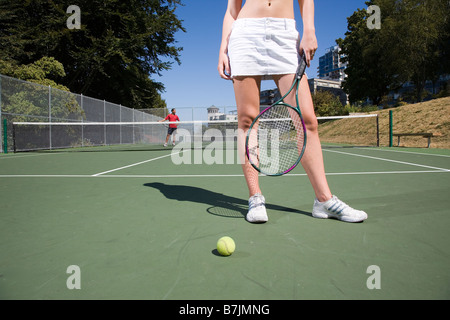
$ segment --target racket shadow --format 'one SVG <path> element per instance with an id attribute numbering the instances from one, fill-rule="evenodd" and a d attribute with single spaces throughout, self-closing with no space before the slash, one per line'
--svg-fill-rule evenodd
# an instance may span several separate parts
<path id="1" fill-rule="evenodd" d="M 193 186 L 177 185 L 158 183 L 145 183 L 144 186 L 158 189 L 166 198 L 171 200 L 191 202 L 204 204 L 210 206 L 205 210 L 209 213 L 213 215 L 230 218 L 245 218 L 248 210 L 248 200 L 225 195 L 224 194 Z M 303 214 L 308 216 L 312 216 L 312 213 L 274 204 L 266 203 L 267 210 L 273 210 Z"/>

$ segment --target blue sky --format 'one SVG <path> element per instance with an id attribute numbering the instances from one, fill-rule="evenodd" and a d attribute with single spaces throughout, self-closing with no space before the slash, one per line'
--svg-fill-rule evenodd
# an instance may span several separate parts
<path id="1" fill-rule="evenodd" d="M 181 65 L 174 63 L 171 70 L 163 72 L 161 77 L 153 75 L 152 79 L 161 82 L 165 85 L 166 91 L 162 93 L 162 98 L 166 100 L 168 108 L 208 107 L 212 105 L 222 107 L 235 105 L 234 95 L 231 81 L 221 79 L 217 73 L 218 55 L 221 38 L 223 17 L 227 6 L 227 0 L 183 0 L 184 6 L 177 8 L 176 13 L 182 21 L 187 33 L 180 32 L 176 34 L 177 45 L 184 48 L 181 54 Z M 317 77 L 318 57 L 324 54 L 326 49 L 334 45 L 337 38 L 344 37 L 347 27 L 347 18 L 359 8 L 366 8 L 365 0 L 315 0 L 315 20 L 316 34 L 319 46 L 315 58 L 307 72 L 309 78 Z M 297 1 L 294 0 L 297 28 L 302 34 L 302 23 Z M 262 90 L 276 87 L 272 81 L 263 81 Z"/>

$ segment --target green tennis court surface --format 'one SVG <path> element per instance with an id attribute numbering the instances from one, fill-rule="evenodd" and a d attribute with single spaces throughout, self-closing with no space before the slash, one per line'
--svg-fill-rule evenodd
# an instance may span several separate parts
<path id="1" fill-rule="evenodd" d="M 0 155 L 0 299 L 257 299 L 450 299 L 450 217 L 449 212 L 450 150 L 379 148 L 324 148 L 325 163 L 331 190 L 349 204 L 368 213 L 369 219 L 363 223 L 352 224 L 331 220 L 321 220 L 311 217 L 313 191 L 301 167 L 284 177 L 261 177 L 261 184 L 267 203 L 269 223 L 255 226 L 245 221 L 248 194 L 239 164 L 172 164 L 170 149 L 140 147 L 129 150 L 113 149 L 23 153 Z M 215 250 L 217 240 L 226 234 L 236 241 L 236 252 L 230 257 L 219 257 Z M 80 289 L 68 289 L 68 283 L 80 283 Z M 79 273 L 67 272 L 69 266 L 78 266 Z"/>

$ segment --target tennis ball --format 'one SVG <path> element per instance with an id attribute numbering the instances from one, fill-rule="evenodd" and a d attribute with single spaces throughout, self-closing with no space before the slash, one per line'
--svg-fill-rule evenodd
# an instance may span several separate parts
<path id="1" fill-rule="evenodd" d="M 223 256 L 228 256 L 232 254 L 235 250 L 235 243 L 233 239 L 227 236 L 223 236 L 225 237 L 220 238 L 217 243 L 217 251 Z"/>

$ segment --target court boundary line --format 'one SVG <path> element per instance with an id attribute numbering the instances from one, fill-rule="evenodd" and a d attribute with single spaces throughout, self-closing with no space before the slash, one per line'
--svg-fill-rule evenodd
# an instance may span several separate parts
<path id="1" fill-rule="evenodd" d="M 172 153 L 158 157 L 135 163 L 128 165 L 120 167 L 102 172 L 91 175 L 94 177 L 100 176 L 105 174 L 117 171 L 128 168 L 136 166 L 153 161 L 168 157 L 169 156 L 177 154 L 182 152 L 185 150 L 181 150 L 181 151 L 174 153 Z"/>
<path id="2" fill-rule="evenodd" d="M 450 172 L 450 169 L 441 168 L 414 163 L 396 160 L 383 158 L 364 155 L 349 153 L 340 151 L 324 149 L 324 151 L 332 152 L 347 155 L 355 156 L 372 159 L 396 163 L 400 164 L 413 166 L 442 171 L 443 172 Z M 183 149 L 175 153 L 172 152 L 169 154 L 154 158 L 139 162 L 109 170 L 94 174 L 91 176 L 96 177 L 101 176 L 109 173 L 121 170 L 140 165 L 146 163 L 162 159 L 174 155 L 178 154 L 184 151 Z M 239 175 L 242 176 L 244 175 Z"/>
<path id="3" fill-rule="evenodd" d="M 161 175 L 102 175 L 98 176 L 90 175 L 67 175 L 63 174 L 59 175 L 43 174 L 28 174 L 21 175 L 19 174 L 13 175 L 0 175 L 0 178 L 211 178 L 244 177 L 243 174 L 187 174 Z M 449 174 L 450 170 L 442 171 L 444 170 L 413 170 L 411 171 L 377 171 L 369 172 L 371 171 L 357 172 L 331 172 L 325 174 L 328 176 L 358 175 L 360 175 L 406 174 L 447 173 Z M 286 178 L 291 177 L 308 176 L 304 173 L 298 174 L 290 173 L 277 178 Z M 260 177 L 274 178 L 268 176 L 260 175 Z"/>
<path id="4" fill-rule="evenodd" d="M 414 152 L 410 151 L 399 150 L 395 150 L 380 148 L 362 148 L 360 149 L 367 150 L 385 151 L 388 152 L 401 153 L 418 155 L 433 156 L 450 158 L 450 155 L 439 154 L 429 153 Z"/>
<path id="5" fill-rule="evenodd" d="M 441 168 L 437 167 L 430 166 L 414 163 L 396 160 L 377 157 L 376 157 L 365 155 L 350 153 L 340 151 L 323 149 L 325 150 L 324 151 L 341 154 L 353 156 L 360 157 L 377 160 L 396 163 L 400 164 L 413 166 L 431 169 L 437 170 L 445 172 L 450 172 L 450 169 Z"/>
<path id="6" fill-rule="evenodd" d="M 58 152 L 52 153 L 48 152 L 50 153 L 38 153 L 20 154 L 14 154 L 14 153 L 3 156 L 0 156 L 0 160 L 5 159 L 9 159 L 26 158 L 31 157 L 49 155 L 62 154 L 66 154 L 69 152 Z"/>
<path id="7" fill-rule="evenodd" d="M 93 174 L 81 174 L 77 175 L 69 174 L 23 174 L 12 174 L 0 175 L 0 178 L 18 178 L 22 177 L 27 178 L 74 178 L 97 177 L 124 178 L 185 178 L 208 177 L 243 177 L 243 174 L 191 174 L 169 175 L 107 175 L 107 174 L 146 163 L 162 159 L 170 156 L 173 154 L 179 154 L 185 150 L 180 151 L 175 153 L 171 152 L 165 155 L 134 163 L 124 166 Z M 424 168 L 431 169 L 433 170 L 419 170 L 387 171 L 382 171 L 340 172 L 332 172 L 326 173 L 327 176 L 340 175 L 362 175 L 385 174 L 396 174 L 439 173 L 443 173 L 450 172 L 450 169 L 448 169 L 420 164 L 396 160 L 359 154 L 333 150 L 324 149 L 324 151 L 340 154 L 365 158 L 395 163 Z M 287 175 L 283 175 L 286 177 L 306 176 L 306 173 L 299 174 L 291 173 Z M 410 152 L 391 150 L 397 152 L 412 153 Z M 380 151 L 392 151 L 390 150 L 377 150 Z M 422 153 L 416 153 L 421 155 Z"/>

